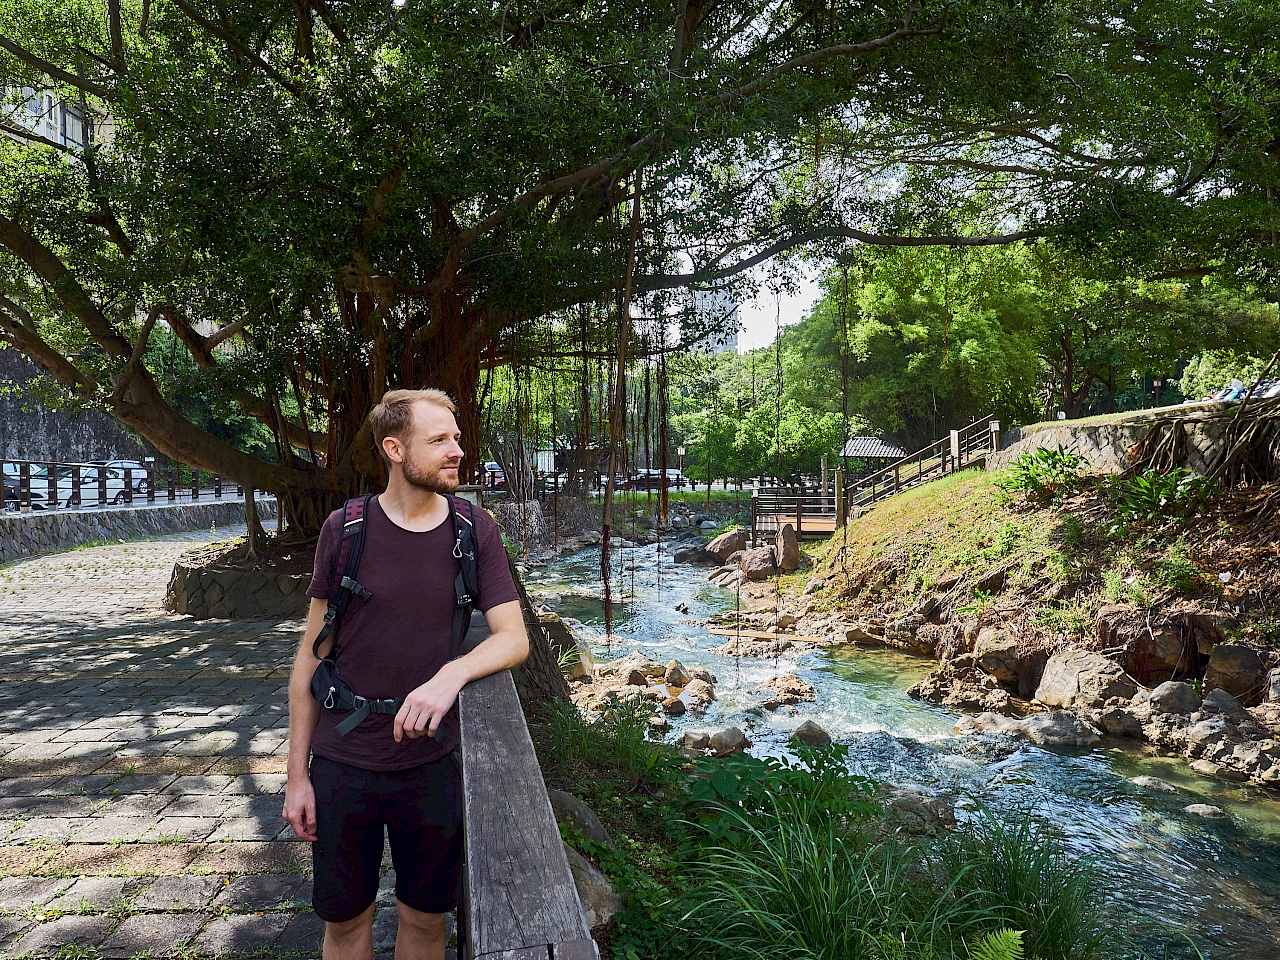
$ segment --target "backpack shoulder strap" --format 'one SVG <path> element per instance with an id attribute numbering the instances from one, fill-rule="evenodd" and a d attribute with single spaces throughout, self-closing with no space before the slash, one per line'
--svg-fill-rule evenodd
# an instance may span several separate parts
<path id="1" fill-rule="evenodd" d="M 347 500 L 344 505 L 340 540 L 330 571 L 330 589 L 324 625 L 313 644 L 313 654 L 319 659 L 319 648 L 332 636 L 334 644 L 327 659 L 336 657 L 338 636 L 342 618 L 353 594 L 363 601 L 370 599 L 371 593 L 356 581 L 365 541 L 365 523 L 371 494 Z"/>
<path id="2" fill-rule="evenodd" d="M 455 579 L 456 604 L 451 633 L 450 660 L 460 655 L 462 642 L 469 627 L 472 614 L 479 601 L 478 548 L 478 538 L 475 533 L 474 509 L 470 502 L 447 494 L 452 525 L 455 533 L 454 557 L 458 562 L 458 573 Z"/>

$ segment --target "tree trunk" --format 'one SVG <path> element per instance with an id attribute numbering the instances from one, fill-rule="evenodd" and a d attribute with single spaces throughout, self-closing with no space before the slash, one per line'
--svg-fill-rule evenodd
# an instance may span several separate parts
<path id="1" fill-rule="evenodd" d="M 518 592 L 525 623 L 529 637 L 529 657 L 512 671 L 521 703 L 528 715 L 538 702 L 556 698 L 569 700 L 569 690 L 566 680 L 513 562 L 508 558 L 514 582 Z"/>

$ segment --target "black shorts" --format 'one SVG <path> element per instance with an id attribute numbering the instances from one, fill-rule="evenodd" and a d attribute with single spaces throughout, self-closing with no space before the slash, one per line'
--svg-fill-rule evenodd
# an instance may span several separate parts
<path id="1" fill-rule="evenodd" d="M 463 849 L 461 778 L 454 757 L 448 756 L 402 771 L 371 771 L 314 756 L 309 772 L 316 796 L 317 840 L 312 844 L 314 867 L 313 907 L 317 915 L 329 922 L 343 922 L 356 918 L 376 900 L 386 828 L 396 875 L 396 898 L 419 912 L 441 914 L 457 906 Z"/>

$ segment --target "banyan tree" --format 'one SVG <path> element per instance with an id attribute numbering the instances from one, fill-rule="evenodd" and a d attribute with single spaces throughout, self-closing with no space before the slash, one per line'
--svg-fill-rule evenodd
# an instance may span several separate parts
<path id="1" fill-rule="evenodd" d="M 1064 24 L 1084 37 L 1118 23 L 1103 4 L 1050 16 L 1052 5 L 1001 0 L 834 0 L 732 3 L 697 0 L 469 2 L 465 0 L 5 0 L 0 3 L 0 74 L 7 91 L 0 140 L 0 339 L 44 368 L 51 400 L 103 408 L 174 459 L 277 494 L 294 531 L 312 533 L 335 503 L 376 479 L 378 465 L 362 422 L 384 389 L 434 384 L 458 396 L 471 467 L 480 462 L 478 386 L 486 369 L 559 355 L 614 359 L 669 350 L 682 287 L 741 283 L 754 266 L 807 243 L 998 243 L 1033 233 L 1030 217 L 1069 206 L 1091 176 L 1115 171 L 1115 155 L 1060 141 L 1076 99 L 1048 57 L 1089 69 L 1092 54 L 1058 43 Z M 993 212 L 959 227 L 935 189 L 945 176 Z M 210 420 L 249 416 L 269 440 L 255 452 L 219 437 Z M 91 127 L 75 144 L 30 120 L 70 108 Z M 1038 205 L 1008 204 L 1037 169 Z M 205 405 L 203 420 L 190 412 L 193 395 Z M 1186 128 L 1187 150 L 1206 147 Z"/>

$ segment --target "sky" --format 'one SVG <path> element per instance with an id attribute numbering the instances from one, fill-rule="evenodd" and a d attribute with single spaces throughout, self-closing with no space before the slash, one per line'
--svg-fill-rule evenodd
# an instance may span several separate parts
<path id="1" fill-rule="evenodd" d="M 740 306 L 739 313 L 742 325 L 738 340 L 739 353 L 770 345 L 774 341 L 777 321 L 780 315 L 781 326 L 789 326 L 803 319 L 813 305 L 821 296 L 818 271 L 799 277 L 796 291 L 792 293 L 783 290 L 779 300 L 767 284 L 763 284 L 756 298 L 746 301 Z"/>

